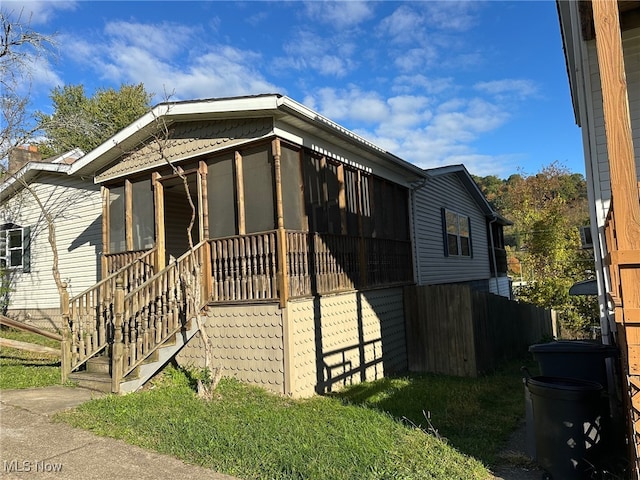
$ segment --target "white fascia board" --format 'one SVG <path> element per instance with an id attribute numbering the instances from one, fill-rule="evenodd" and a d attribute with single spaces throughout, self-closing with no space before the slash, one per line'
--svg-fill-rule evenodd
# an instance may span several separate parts
<path id="1" fill-rule="evenodd" d="M 90 165 L 95 160 L 107 154 L 114 148 L 150 126 L 159 119 L 163 118 L 169 124 L 173 123 L 177 118 L 191 116 L 196 117 L 209 115 L 213 116 L 224 113 L 241 112 L 245 113 L 251 111 L 260 112 L 277 111 L 277 103 L 278 95 L 273 95 L 250 97 L 242 97 L 223 99 L 202 100 L 160 104 L 87 154 L 81 159 L 75 162 L 70 173 L 75 173 Z"/>
<path id="2" fill-rule="evenodd" d="M 79 159 L 84 155 L 84 151 L 78 147 L 74 149 L 69 151 L 52 158 L 52 159 L 48 160 L 49 163 L 61 163 L 70 158 Z"/>
<path id="3" fill-rule="evenodd" d="M 37 174 L 41 172 L 58 173 L 70 173 L 71 164 L 52 163 L 29 162 L 13 175 L 0 184 L 0 200 L 3 200 L 22 187 L 23 182 L 29 184 Z"/>
<path id="4" fill-rule="evenodd" d="M 372 151 L 387 161 L 410 171 L 415 175 L 421 177 L 425 176 L 422 169 L 390 153 L 305 106 L 287 97 L 276 94 L 268 94 L 254 96 L 178 102 L 160 104 L 77 161 L 72 166 L 71 174 L 87 169 L 91 163 L 101 158 L 108 161 L 117 156 L 113 151 L 115 147 L 129 140 L 135 140 L 135 136 L 149 127 L 158 119 L 163 118 L 168 125 L 179 119 L 188 119 L 226 117 L 235 115 L 270 116 L 276 117 L 292 115 L 305 120 L 317 128 L 323 128 Z M 84 170 L 84 174 L 93 173 Z"/>

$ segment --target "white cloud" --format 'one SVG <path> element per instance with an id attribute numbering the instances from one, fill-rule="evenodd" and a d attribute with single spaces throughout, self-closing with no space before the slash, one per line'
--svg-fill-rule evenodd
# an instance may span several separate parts
<path id="1" fill-rule="evenodd" d="M 476 90 L 496 96 L 502 97 L 507 96 L 515 96 L 518 98 L 524 98 L 537 95 L 538 91 L 537 85 L 533 81 L 524 79 L 504 79 L 502 80 L 498 80 L 482 82 L 478 82 L 473 86 Z"/>
<path id="2" fill-rule="evenodd" d="M 299 31 L 294 38 L 283 47 L 288 56 L 273 59 L 275 70 L 285 70 L 289 69 L 300 70 L 313 70 L 324 76 L 343 77 L 354 68 L 354 64 L 350 58 L 355 49 L 354 45 L 348 41 L 336 43 L 334 38 L 322 38 L 310 31 Z"/>
<path id="3" fill-rule="evenodd" d="M 422 74 L 414 75 L 402 75 L 398 76 L 393 79 L 392 91 L 397 94 L 410 93 L 421 93 L 427 95 L 433 95 L 446 92 L 450 94 L 454 93 L 458 89 L 451 77 L 429 78 Z"/>
<path id="4" fill-rule="evenodd" d="M 175 94 L 175 99 L 218 97 L 283 91 L 264 78 L 258 69 L 262 59 L 259 53 L 240 49 L 227 45 L 208 45 L 189 41 L 195 33 L 191 28 L 166 23 L 157 25 L 119 22 L 105 26 L 104 38 L 90 42 L 67 37 L 67 46 L 73 53 L 72 59 L 80 64 L 91 66 L 100 77 L 115 83 L 143 83 L 148 91 L 156 95 L 155 101 L 164 100 L 164 93 Z M 143 35 L 135 34 L 143 31 Z"/>
<path id="5" fill-rule="evenodd" d="M 353 86 L 344 89 L 323 88 L 305 98 L 304 103 L 332 119 L 341 123 L 382 148 L 424 168 L 464 162 L 471 171 L 483 173 L 497 172 L 503 164 L 499 158 L 476 152 L 472 144 L 482 135 L 500 128 L 509 118 L 509 114 L 499 105 L 477 97 L 465 98 L 460 96 L 444 100 L 428 95 L 399 95 L 386 99 L 376 92 L 365 91 Z M 449 86 L 451 81 L 442 80 Z M 423 78 L 417 80 L 427 81 Z"/>
<path id="6" fill-rule="evenodd" d="M 424 20 L 422 15 L 406 5 L 403 5 L 398 8 L 389 16 L 385 18 L 380 22 L 379 27 L 382 36 L 389 37 L 392 42 L 402 44 L 413 43 L 417 35 L 420 36 L 423 28 Z"/>
<path id="7" fill-rule="evenodd" d="M 458 31 L 463 31 L 467 30 L 473 26 L 475 22 L 475 17 L 473 14 L 477 7 L 478 2 L 451 0 L 445 1 L 428 1 L 421 4 L 424 8 L 424 16 L 429 24 L 439 29 Z"/>
<path id="8" fill-rule="evenodd" d="M 119 21 L 120 22 L 110 22 L 106 24 L 104 32 L 114 44 L 129 47 L 136 47 L 146 51 L 153 51 L 158 58 L 168 59 L 174 56 L 189 44 L 193 39 L 195 33 L 191 28 L 177 24 L 168 22 L 153 25 L 149 24 L 135 23 Z"/>
<path id="9" fill-rule="evenodd" d="M 305 3 L 306 15 L 315 22 L 319 22 L 330 25 L 339 30 L 346 28 L 355 26 L 373 17 L 372 3 L 356 1 L 311 1 Z"/>
<path id="10" fill-rule="evenodd" d="M 348 120 L 367 123 L 375 123 L 383 121 L 388 117 L 390 110 L 384 99 L 376 92 L 364 92 L 356 87 L 352 87 L 347 90 L 337 90 L 333 88 L 322 88 L 316 91 L 314 95 L 309 95 L 304 99 L 303 103 L 317 110 L 324 115 L 333 120 L 338 122 Z"/>
<path id="11" fill-rule="evenodd" d="M 11 19 L 19 20 L 19 23 L 28 24 L 32 26 L 46 24 L 60 11 L 65 11 L 74 10 L 77 5 L 77 1 L 45 1 L 27 0 L 23 1 L 3 0 L 0 4 L 4 13 L 9 14 Z"/>
<path id="12" fill-rule="evenodd" d="M 417 70 L 426 65 L 430 64 L 438 58 L 438 51 L 432 46 L 427 46 L 423 48 L 415 48 L 407 50 L 397 55 L 393 63 L 403 72 L 409 72 Z"/>

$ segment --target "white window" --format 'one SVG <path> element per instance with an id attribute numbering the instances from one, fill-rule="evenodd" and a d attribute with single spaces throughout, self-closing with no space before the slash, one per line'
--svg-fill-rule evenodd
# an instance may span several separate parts
<path id="1" fill-rule="evenodd" d="M 20 227 L 10 224 L 0 227 L 0 265 L 2 268 L 13 269 L 20 268 L 26 272 L 30 271 L 30 227 Z"/>
<path id="2" fill-rule="evenodd" d="M 470 220 L 468 216 L 459 214 L 443 208 L 443 215 L 445 234 L 445 256 L 463 256 L 470 257 L 472 254 L 471 243 Z"/>

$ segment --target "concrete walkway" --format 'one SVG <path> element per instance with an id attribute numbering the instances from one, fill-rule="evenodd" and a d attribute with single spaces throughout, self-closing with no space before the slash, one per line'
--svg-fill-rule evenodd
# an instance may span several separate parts
<path id="1" fill-rule="evenodd" d="M 208 469 L 186 464 L 176 458 L 151 452 L 125 443 L 121 441 L 94 435 L 89 432 L 60 423 L 52 423 L 49 417 L 53 414 L 77 406 L 101 394 L 83 389 L 55 386 L 35 389 L 0 391 L 0 479 L 36 479 L 103 480 L 107 478 L 144 480 L 161 479 L 186 479 L 237 480 L 232 477 L 216 473 Z"/>

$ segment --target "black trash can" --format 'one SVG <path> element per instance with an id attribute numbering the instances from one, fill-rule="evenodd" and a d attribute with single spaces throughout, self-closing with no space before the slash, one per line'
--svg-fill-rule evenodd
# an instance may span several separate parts
<path id="1" fill-rule="evenodd" d="M 602 384 L 571 378 L 537 376 L 526 379 L 526 384 L 530 394 L 532 403 L 535 438 L 536 458 L 539 465 L 555 480 L 584 479 L 597 463 L 601 451 L 602 407 L 601 397 L 603 390 Z"/>
<path id="2" fill-rule="evenodd" d="M 617 348 L 597 342 L 576 340 L 566 340 L 564 341 L 554 341 L 547 343 L 531 345 L 529 350 L 539 365 L 541 376 L 573 378 L 600 383 L 603 387 L 608 388 L 607 375 L 605 358 L 617 356 Z"/>

